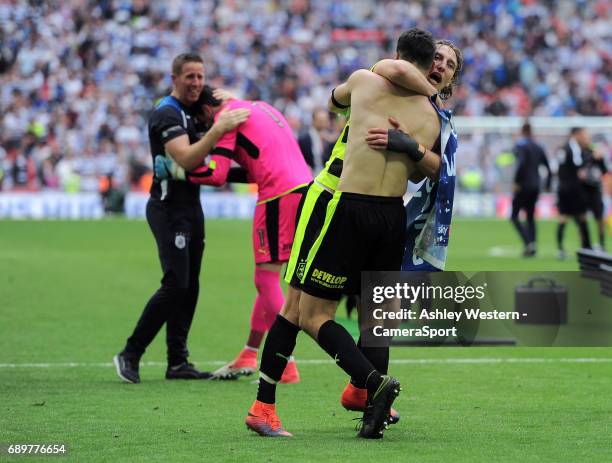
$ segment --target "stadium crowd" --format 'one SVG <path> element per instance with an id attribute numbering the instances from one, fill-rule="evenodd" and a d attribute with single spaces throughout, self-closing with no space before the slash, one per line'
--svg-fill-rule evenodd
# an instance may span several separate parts
<path id="1" fill-rule="evenodd" d="M 269 101 L 286 115 L 296 134 L 309 129 L 312 112 L 326 101 L 330 89 L 356 69 L 368 67 L 382 57 L 394 56 L 393 44 L 401 31 L 415 25 L 431 30 L 434 36 L 454 40 L 465 54 L 464 73 L 450 106 L 459 116 L 512 115 L 524 116 L 611 115 L 610 9 L 607 0 L 575 1 L 491 0 L 378 1 L 370 0 L 229 0 L 221 1 L 73 0 L 16 0 L 0 3 L 0 189 L 98 191 L 101 179 L 119 189 L 147 190 L 152 177 L 145 122 L 156 99 L 167 93 L 171 82 L 166 70 L 173 56 L 186 50 L 195 50 L 205 58 L 208 84 L 228 88 L 245 98 Z"/>

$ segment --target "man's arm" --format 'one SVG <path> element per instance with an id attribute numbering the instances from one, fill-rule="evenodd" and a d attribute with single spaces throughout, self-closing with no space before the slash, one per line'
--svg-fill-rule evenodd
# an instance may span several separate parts
<path id="1" fill-rule="evenodd" d="M 597 166 L 600 168 L 602 175 L 604 175 L 608 173 L 609 169 L 606 160 L 604 152 L 601 148 L 595 146 L 592 150 L 593 157 Z"/>
<path id="2" fill-rule="evenodd" d="M 168 141 L 165 145 L 166 150 L 179 165 L 189 171 L 195 168 L 202 163 L 204 159 L 210 152 L 224 133 L 233 129 L 246 120 L 250 114 L 250 110 L 242 108 L 231 110 L 223 110 L 209 131 L 197 142 L 193 144 L 189 144 L 189 139 L 187 135 L 181 135 Z"/>
<path id="3" fill-rule="evenodd" d="M 520 145 L 516 145 L 513 150 L 513 154 L 516 162 L 515 170 L 513 178 L 513 191 L 517 193 L 520 189 L 520 186 L 522 182 L 524 173 L 526 156 L 524 154 L 524 148 Z"/>
<path id="4" fill-rule="evenodd" d="M 186 178 L 189 182 L 204 185 L 219 187 L 223 185 L 227 182 L 231 164 L 231 160 L 225 156 L 219 155 L 212 155 L 210 161 L 205 165 L 186 173 Z"/>
<path id="5" fill-rule="evenodd" d="M 543 149 L 540 147 L 539 152 L 540 150 L 541 163 L 546 169 L 547 174 L 546 175 L 546 179 L 545 186 L 546 190 L 550 191 L 552 180 L 552 171 L 545 153 Z"/>
<path id="6" fill-rule="evenodd" d="M 410 62 L 403 60 L 384 59 L 380 61 L 373 66 L 372 71 L 384 77 L 396 85 L 428 97 L 437 93 L 436 89 L 418 69 Z"/>
<path id="7" fill-rule="evenodd" d="M 348 82 L 339 85 L 332 90 L 330 98 L 328 101 L 328 109 L 332 112 L 340 114 L 344 114 L 350 106 L 350 91 L 348 87 Z"/>
<path id="8" fill-rule="evenodd" d="M 202 165 L 191 171 L 187 172 L 177 163 L 170 157 L 166 157 L 159 155 L 155 157 L 155 176 L 157 180 L 165 180 L 169 179 L 180 180 L 185 180 L 192 183 L 209 185 L 218 187 L 224 185 L 227 181 L 231 164 L 231 160 L 225 156 L 219 155 L 212 155 L 210 160 L 207 164 Z"/>
<path id="9" fill-rule="evenodd" d="M 397 129 L 391 129 L 373 128 L 368 130 L 368 134 L 365 139 L 370 148 L 377 150 L 387 150 L 406 154 L 415 164 L 416 168 L 422 175 L 427 177 L 434 181 L 438 180 L 441 163 L 441 159 L 440 155 L 426 148 L 417 142 L 404 132 Z M 423 177 L 417 176 L 410 181 L 420 181 Z"/>
<path id="10" fill-rule="evenodd" d="M 329 100 L 328 101 L 328 109 L 333 112 L 343 114 L 350 106 L 351 93 L 354 87 L 360 79 L 361 80 L 365 75 L 372 73 L 366 70 L 363 69 L 353 72 L 346 82 L 337 86 L 337 87 L 333 89 Z"/>

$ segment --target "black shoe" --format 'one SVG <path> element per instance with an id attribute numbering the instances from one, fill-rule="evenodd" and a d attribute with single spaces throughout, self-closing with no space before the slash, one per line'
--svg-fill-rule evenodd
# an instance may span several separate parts
<path id="1" fill-rule="evenodd" d="M 537 250 L 535 242 L 530 242 L 532 243 L 527 244 L 523 252 L 523 257 L 535 257 Z"/>
<path id="2" fill-rule="evenodd" d="M 372 439 L 378 439 L 383 437 L 383 432 L 387 425 L 389 420 L 389 411 L 393 402 L 400 392 L 400 384 L 398 380 L 386 375 L 382 375 L 382 382 L 374 394 L 372 398 L 368 397 L 366 408 L 363 415 L 363 419 L 361 428 L 357 437 Z"/>
<path id="3" fill-rule="evenodd" d="M 122 352 L 114 356 L 113 361 L 116 368 L 117 375 L 124 381 L 130 383 L 140 383 L 139 368 L 139 359 L 134 357 L 129 357 Z"/>
<path id="4" fill-rule="evenodd" d="M 213 377 L 213 374 L 209 372 L 204 372 L 197 370 L 193 364 L 188 362 L 184 362 L 180 364 L 175 366 L 168 366 L 165 376 L 166 379 L 209 379 Z"/>
<path id="5" fill-rule="evenodd" d="M 535 257 L 536 255 L 536 250 L 526 249 L 523 252 L 523 257 Z"/>

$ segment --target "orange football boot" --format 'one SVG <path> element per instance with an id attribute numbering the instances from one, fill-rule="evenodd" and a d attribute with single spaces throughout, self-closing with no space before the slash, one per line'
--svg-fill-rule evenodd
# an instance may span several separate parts
<path id="1" fill-rule="evenodd" d="M 275 404 L 267 404 L 256 400 L 250 409 L 246 418 L 245 423 L 248 428 L 262 436 L 269 437 L 292 437 L 292 434 L 283 429 L 279 418 L 276 413 Z"/>
<path id="2" fill-rule="evenodd" d="M 367 389 L 356 388 L 352 383 L 349 382 L 342 393 L 341 400 L 341 405 L 346 409 L 350 411 L 364 411 L 367 399 Z M 400 419 L 400 415 L 398 411 L 392 408 L 390 408 L 389 424 L 396 424 Z"/>

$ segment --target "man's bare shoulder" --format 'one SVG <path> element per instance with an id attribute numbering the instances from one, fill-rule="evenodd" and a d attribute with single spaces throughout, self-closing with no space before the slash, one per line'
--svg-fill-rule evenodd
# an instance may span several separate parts
<path id="1" fill-rule="evenodd" d="M 361 83 L 365 83 L 370 84 L 378 83 L 380 85 L 385 85 L 387 81 L 385 78 L 377 74 L 366 69 L 360 69 L 353 72 L 350 77 L 349 80 L 353 85 L 357 85 Z"/>

